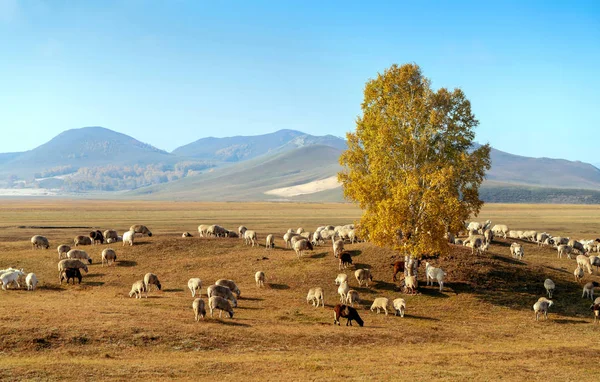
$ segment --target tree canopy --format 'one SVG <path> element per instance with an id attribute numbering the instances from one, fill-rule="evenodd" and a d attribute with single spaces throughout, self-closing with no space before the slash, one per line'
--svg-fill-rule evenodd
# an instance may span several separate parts
<path id="1" fill-rule="evenodd" d="M 464 223 L 472 214 L 477 215 L 483 203 L 479 198 L 479 188 L 490 165 L 490 145 L 474 147 L 474 128 L 479 124 L 471 110 L 471 104 L 461 89 L 450 90 L 443 88 L 433 91 L 430 80 L 423 76 L 420 67 L 415 64 L 400 65 L 394 65 L 366 83 L 361 115 L 356 119 L 356 132 L 347 133 L 348 149 L 340 156 L 340 164 L 345 168 L 338 174 L 346 199 L 358 203 L 363 212 L 359 232 L 377 245 L 394 247 L 416 257 L 424 253 L 445 253 L 448 249 L 448 242 L 444 237 L 447 232 L 458 232 L 464 228 Z"/>

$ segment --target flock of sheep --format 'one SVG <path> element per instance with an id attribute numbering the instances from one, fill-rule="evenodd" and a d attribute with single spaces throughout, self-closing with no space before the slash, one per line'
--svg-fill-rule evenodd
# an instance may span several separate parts
<path id="1" fill-rule="evenodd" d="M 590 253 L 600 252 L 600 239 L 578 241 L 564 237 L 554 237 L 546 232 L 526 231 L 512 231 L 505 225 L 491 226 L 491 222 L 472 222 L 465 228 L 469 236 L 461 240 L 448 232 L 447 239 L 452 244 L 469 246 L 473 252 L 482 253 L 487 250 L 495 236 L 531 241 L 541 246 L 556 246 L 559 259 L 565 254 L 569 259 L 576 254 L 577 267 L 574 272 L 576 281 L 580 282 L 584 276 L 584 269 L 593 274 L 592 266 L 600 267 L 600 258 Z M 352 265 L 352 254 L 344 249 L 345 244 L 361 242 L 353 224 L 343 226 L 320 226 L 312 233 L 300 228 L 296 230 L 289 229 L 283 236 L 286 248 L 292 248 L 300 259 L 306 250 L 312 250 L 330 240 L 334 257 L 339 259 L 339 271 Z M 59 281 L 82 281 L 81 269 L 87 273 L 92 260 L 86 251 L 63 244 L 58 247 L 58 262 Z M 219 310 L 219 318 L 224 311 L 232 319 L 241 291 L 233 280 L 220 279 L 207 288 L 208 307 L 212 318 L 214 310 Z M 348 319 L 346 325 L 351 325 L 354 320 L 362 327 L 364 322 L 353 305 L 361 300 L 358 291 L 350 288 L 347 274 L 339 273 L 335 280 L 340 298 L 334 309 L 334 323 L 339 325 L 341 316 Z M 74 238 L 73 243 L 75 247 L 95 244 L 123 242 L 123 245 L 134 245 L 135 236 L 152 236 L 152 232 L 144 225 L 134 225 L 120 237 L 115 230 L 93 231 L 87 236 L 81 235 Z M 240 225 L 236 232 L 217 225 L 199 225 L 198 232 L 200 237 L 242 237 L 247 245 L 258 246 L 257 232 Z M 23 277 L 28 290 L 35 290 L 38 280 L 34 273 L 25 274 L 23 269 L 8 268 L 0 271 L 0 278 L 3 290 L 14 283 L 20 288 Z M 416 293 L 418 285 L 416 271 L 413 265 L 419 266 L 419 262 L 408 264 L 398 260 L 394 265 L 394 282 L 398 272 L 404 271 L 405 276 L 402 282 L 405 293 Z M 196 322 L 206 316 L 205 302 L 201 299 L 202 279 L 192 277 L 187 283 L 193 299 L 192 306 Z M 144 277 L 133 284 L 129 296 L 139 298 L 148 293 L 153 285 L 161 291 L 161 285 L 158 276 L 148 272 Z M 553 304 L 552 298 L 556 284 L 549 278 L 543 283 L 549 298 L 541 297 L 533 306 L 537 321 L 542 314 L 547 320 L 548 310 Z M 439 290 L 443 290 L 446 273 L 426 262 L 424 269 L 428 286 L 437 281 Z M 582 297 L 589 297 L 593 302 L 591 309 L 597 323 L 600 313 L 600 298 L 594 299 L 594 288 L 600 286 L 596 281 L 585 283 Z M 316 307 L 325 305 L 323 287 L 313 287 L 308 292 L 306 301 Z M 371 269 L 358 269 L 353 273 L 359 286 L 368 286 L 373 280 Z M 376 297 L 369 310 L 388 314 L 389 299 L 385 297 Z M 396 315 L 404 318 L 407 302 L 402 298 L 396 298 L 390 303 Z M 114 264 L 117 259 L 116 251 L 106 247 L 102 252 L 102 266 Z M 32 249 L 47 249 L 51 246 L 44 236 L 36 235 L 31 238 Z M 521 243 L 513 242 L 510 247 L 512 257 L 523 259 L 525 251 Z M 255 281 L 258 288 L 264 287 L 265 273 L 259 270 L 255 275 Z M 270 251 L 275 247 L 274 234 L 268 234 L 265 239 L 265 248 Z M 189 232 L 183 232 L 182 237 L 193 237 Z"/>

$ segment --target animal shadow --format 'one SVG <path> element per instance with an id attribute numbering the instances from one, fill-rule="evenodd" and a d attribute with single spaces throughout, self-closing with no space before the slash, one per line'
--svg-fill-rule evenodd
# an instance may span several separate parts
<path id="1" fill-rule="evenodd" d="M 434 321 L 441 321 L 437 318 L 429 317 L 406 314 L 405 314 L 404 318 L 410 318 L 419 320 Z"/>
<path id="2" fill-rule="evenodd" d="M 494 255 L 493 254 L 492 259 L 504 262 L 509 264 L 520 265 L 526 265 L 526 263 L 517 259 L 504 257 L 502 256 Z"/>
<path id="3" fill-rule="evenodd" d="M 85 278 L 89 278 L 94 277 L 104 276 L 106 274 L 98 273 L 93 273 L 89 274 L 82 274 Z"/>
<path id="4" fill-rule="evenodd" d="M 360 256 L 362 253 L 362 251 L 358 250 L 351 250 L 347 251 L 353 258 L 357 256 Z"/>
<path id="5" fill-rule="evenodd" d="M 132 267 L 137 265 L 137 262 L 128 260 L 121 260 L 116 262 L 116 265 L 120 267 Z"/>
<path id="6" fill-rule="evenodd" d="M 325 258 L 327 256 L 327 252 L 323 252 L 323 253 L 314 254 L 308 257 L 310 258 L 317 259 L 321 258 Z"/>
<path id="7" fill-rule="evenodd" d="M 182 288 L 173 288 L 169 289 L 163 289 L 163 292 L 169 293 L 170 292 L 182 292 L 185 290 Z"/>
<path id="8" fill-rule="evenodd" d="M 217 317 L 213 317 L 214 321 L 214 322 L 218 323 L 222 325 L 230 326 L 245 327 L 251 327 L 251 325 L 243 323 L 232 321 L 234 320 L 224 319 L 220 319 Z"/>
<path id="9" fill-rule="evenodd" d="M 265 300 L 261 298 L 247 297 L 241 296 L 239 299 L 239 300 L 256 301 L 262 301 Z"/>
<path id="10" fill-rule="evenodd" d="M 101 286 L 105 284 L 105 282 L 94 281 L 88 282 L 87 281 L 83 283 L 86 285 L 93 286 Z"/>
<path id="11" fill-rule="evenodd" d="M 286 290 L 291 288 L 286 284 L 281 284 L 269 283 L 270 288 L 278 290 Z"/>
<path id="12" fill-rule="evenodd" d="M 379 289 L 391 291 L 397 291 L 398 288 L 396 284 L 380 280 L 377 280 L 373 285 L 373 286 L 375 289 Z"/>
<path id="13" fill-rule="evenodd" d="M 371 266 L 369 264 L 359 263 L 353 263 L 356 270 L 361 269 L 371 269 Z"/>
<path id="14" fill-rule="evenodd" d="M 419 287 L 419 292 L 423 295 L 439 298 L 449 298 L 449 296 L 439 291 L 439 288 L 436 283 L 433 287 L 425 288 Z"/>

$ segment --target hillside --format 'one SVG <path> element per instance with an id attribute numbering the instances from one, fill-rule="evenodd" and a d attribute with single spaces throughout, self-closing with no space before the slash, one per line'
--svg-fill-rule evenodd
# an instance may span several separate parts
<path id="1" fill-rule="evenodd" d="M 210 137 L 200 139 L 194 142 L 175 149 L 172 153 L 176 155 L 199 159 L 232 162 L 238 162 L 250 159 L 266 154 L 271 154 L 295 149 L 301 147 L 313 145 L 325 145 L 340 149 L 345 149 L 346 145 L 345 140 L 330 135 L 322 136 L 313 136 L 299 131 L 283 129 L 269 134 L 250 136 L 238 136 L 222 138 L 216 138 Z"/>

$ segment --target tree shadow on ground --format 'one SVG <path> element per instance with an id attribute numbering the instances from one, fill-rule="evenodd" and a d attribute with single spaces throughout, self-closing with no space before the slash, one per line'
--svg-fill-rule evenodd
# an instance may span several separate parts
<path id="1" fill-rule="evenodd" d="M 439 291 L 439 286 L 436 285 L 432 287 L 431 286 L 427 287 L 420 286 L 418 290 L 422 295 L 430 297 L 441 298 L 449 298 L 449 296 Z"/>
<path id="2" fill-rule="evenodd" d="M 356 270 L 361 269 L 371 269 L 371 265 L 370 264 L 360 263 L 353 263 L 354 267 Z"/>
<path id="3" fill-rule="evenodd" d="M 526 265 L 528 264 L 520 260 L 513 258 L 509 258 L 497 255 L 493 255 L 491 258 L 495 260 L 501 261 L 509 264 L 520 265 Z"/>

